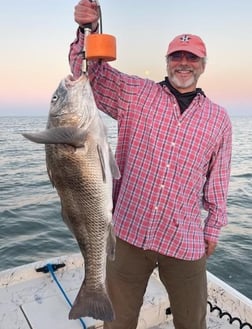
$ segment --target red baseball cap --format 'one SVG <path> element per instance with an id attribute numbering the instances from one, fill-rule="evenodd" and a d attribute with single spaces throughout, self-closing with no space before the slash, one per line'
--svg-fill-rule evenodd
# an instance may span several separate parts
<path id="1" fill-rule="evenodd" d="M 168 55 L 169 55 L 174 52 L 179 51 L 186 51 L 194 54 L 202 58 L 203 58 L 207 56 L 206 52 L 206 48 L 204 43 L 200 37 L 196 35 L 188 34 L 183 34 L 174 38 L 170 43 L 168 47 L 167 54 Z"/>

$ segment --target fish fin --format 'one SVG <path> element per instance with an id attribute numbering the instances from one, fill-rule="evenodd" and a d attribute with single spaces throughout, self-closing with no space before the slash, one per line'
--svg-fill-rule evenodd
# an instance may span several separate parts
<path id="1" fill-rule="evenodd" d="M 101 146 L 98 143 L 97 148 L 97 149 L 100 161 L 102 172 L 102 174 L 103 182 L 106 183 L 106 175 L 105 162 Z"/>
<path id="2" fill-rule="evenodd" d="M 107 246 L 106 250 L 108 258 L 113 261 L 115 258 L 116 239 L 116 237 L 114 232 L 114 228 L 112 224 L 110 222 L 108 229 Z"/>
<path id="3" fill-rule="evenodd" d="M 115 179 L 120 179 L 121 175 L 112 151 L 110 145 L 109 147 L 109 164 L 112 176 Z M 97 149 L 101 165 L 103 181 L 106 182 L 106 173 L 105 162 L 101 146 L 98 143 L 97 148 Z"/>
<path id="4" fill-rule="evenodd" d="M 116 179 L 120 179 L 121 176 L 120 173 L 118 166 L 115 159 L 114 155 L 110 146 L 109 147 L 109 162 L 112 175 L 113 178 Z"/>
<path id="5" fill-rule="evenodd" d="M 41 132 L 35 133 L 23 133 L 22 135 L 26 138 L 34 142 L 44 144 L 67 144 L 76 147 L 83 147 L 86 139 L 87 137 L 87 131 L 81 128 L 71 127 L 57 127 L 55 128 L 51 128 Z"/>
<path id="6" fill-rule="evenodd" d="M 104 321 L 113 321 L 115 318 L 114 311 L 110 300 L 104 286 L 102 285 L 95 290 L 88 290 L 84 282 L 81 287 L 72 307 L 69 313 L 69 319 L 77 319 L 81 317 L 86 317 L 86 316 L 90 317 Z"/>
<path id="7" fill-rule="evenodd" d="M 47 167 L 47 171 L 49 179 L 54 189 L 55 186 L 52 175 L 52 173 L 48 166 Z"/>

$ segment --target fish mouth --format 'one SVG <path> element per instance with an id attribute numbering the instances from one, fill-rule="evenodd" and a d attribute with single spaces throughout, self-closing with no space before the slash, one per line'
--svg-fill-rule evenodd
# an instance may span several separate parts
<path id="1" fill-rule="evenodd" d="M 65 87 L 67 88 L 71 87 L 70 88 L 81 82 L 83 80 L 87 81 L 86 80 L 88 79 L 86 75 L 83 72 L 76 80 L 73 75 L 68 75 L 64 80 Z"/>

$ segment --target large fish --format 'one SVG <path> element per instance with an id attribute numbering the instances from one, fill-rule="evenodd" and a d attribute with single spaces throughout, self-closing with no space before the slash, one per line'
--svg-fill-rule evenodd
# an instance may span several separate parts
<path id="1" fill-rule="evenodd" d="M 76 238 L 85 262 L 85 277 L 69 315 L 70 319 L 88 316 L 102 320 L 111 321 L 115 318 L 113 308 L 106 291 L 105 278 L 106 256 L 114 259 L 115 249 L 115 239 L 112 221 L 112 178 L 119 179 L 120 174 L 106 137 L 106 129 L 99 115 L 89 81 L 83 74 L 78 80 L 74 81 L 70 76 L 62 80 L 52 98 L 46 131 L 36 133 L 24 133 L 23 136 L 34 142 L 45 144 L 47 170 L 50 180 L 57 191 L 61 201 L 63 219 Z"/>

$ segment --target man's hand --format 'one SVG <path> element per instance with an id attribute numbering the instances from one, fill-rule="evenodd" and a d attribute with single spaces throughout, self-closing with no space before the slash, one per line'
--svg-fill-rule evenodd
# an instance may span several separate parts
<path id="1" fill-rule="evenodd" d="M 208 257 L 213 254 L 217 245 L 217 243 L 216 242 L 212 242 L 207 240 L 205 240 L 205 252 L 207 257 Z"/>
<path id="2" fill-rule="evenodd" d="M 81 26 L 86 25 L 84 24 L 92 23 L 92 30 L 95 30 L 97 26 L 99 18 L 99 14 L 98 12 L 97 5 L 95 2 L 91 2 L 88 0 L 82 0 L 75 6 L 74 17 L 75 21 Z"/>

